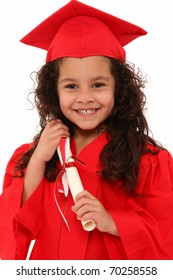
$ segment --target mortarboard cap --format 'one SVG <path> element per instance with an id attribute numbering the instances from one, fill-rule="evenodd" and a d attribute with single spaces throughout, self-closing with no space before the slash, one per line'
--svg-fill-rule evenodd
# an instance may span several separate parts
<path id="1" fill-rule="evenodd" d="M 121 19 L 75 0 L 71 0 L 71 1 L 51 15 L 20 40 L 23 43 L 43 49 L 47 51 L 46 63 L 61 57 L 76 57 L 80 58 L 88 56 L 98 55 L 102 55 L 115 58 L 125 59 L 125 51 L 123 47 L 124 46 L 138 37 L 146 34 L 146 31 L 138 26 Z"/>

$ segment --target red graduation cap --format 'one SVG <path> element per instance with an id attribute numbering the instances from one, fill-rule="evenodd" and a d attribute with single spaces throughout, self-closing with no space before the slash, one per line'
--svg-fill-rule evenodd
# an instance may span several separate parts
<path id="1" fill-rule="evenodd" d="M 23 43 L 43 49 L 47 51 L 46 63 L 61 57 L 75 57 L 80 58 L 88 56 L 101 55 L 116 58 L 125 59 L 125 51 L 123 47 L 130 42 L 138 37 L 146 34 L 147 32 L 143 29 L 133 24 L 97 9 L 74 0 L 71 1 L 51 15 L 20 40 Z"/>

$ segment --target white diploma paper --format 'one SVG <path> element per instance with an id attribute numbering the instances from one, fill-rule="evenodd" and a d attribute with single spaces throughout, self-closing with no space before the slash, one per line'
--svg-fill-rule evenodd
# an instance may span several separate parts
<path id="1" fill-rule="evenodd" d="M 64 191 L 67 196 L 68 192 L 68 186 L 70 190 L 73 198 L 74 200 L 76 196 L 76 195 L 82 191 L 84 190 L 78 171 L 76 167 L 75 166 L 69 166 L 68 168 L 68 164 L 70 165 L 70 161 L 74 163 L 75 161 L 72 156 L 72 154 L 70 148 L 70 139 L 67 137 L 65 141 L 64 154 L 65 152 L 65 161 L 66 165 L 65 170 L 66 179 L 64 178 L 63 179 Z M 87 220 L 89 221 L 82 222 L 82 224 L 83 228 L 87 231 L 89 231 L 93 230 L 96 226 L 95 222 L 92 220 Z M 59 146 L 57 150 L 60 159 L 61 165 L 64 166 L 64 164 L 61 152 Z M 67 185 L 65 181 L 66 180 L 67 180 Z"/>

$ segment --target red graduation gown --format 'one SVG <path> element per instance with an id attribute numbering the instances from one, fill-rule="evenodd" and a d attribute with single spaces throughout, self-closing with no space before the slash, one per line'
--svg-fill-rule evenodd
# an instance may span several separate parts
<path id="1" fill-rule="evenodd" d="M 73 203 L 71 194 L 66 197 L 56 189 L 56 197 L 59 205 L 70 227 L 69 231 L 57 207 L 54 197 L 54 183 L 50 183 L 44 178 L 26 203 L 21 208 L 20 206 L 23 184 L 23 178 L 13 178 L 14 161 L 23 153 L 30 148 L 32 144 L 24 144 L 15 151 L 7 166 L 6 172 L 4 180 L 3 192 L 0 197 L 0 259 L 25 259 L 27 254 L 29 245 L 32 239 L 36 240 L 31 254 L 30 259 L 40 260 L 47 259 L 75 260 L 80 259 L 119 259 L 140 260 L 144 259 L 148 260 L 153 259 L 173 259 L 173 159 L 169 152 L 165 150 L 161 151 L 156 155 L 147 154 L 141 157 L 139 177 L 137 188 L 138 192 L 144 195 L 141 197 L 131 197 L 126 196 L 123 190 L 119 190 L 120 182 L 113 184 L 101 179 L 96 173 L 100 153 L 103 147 L 107 142 L 106 135 L 102 134 L 82 150 L 78 156 L 80 160 L 84 162 L 85 166 L 77 162 L 77 166 L 85 189 L 86 189 L 99 199 L 104 206 L 111 214 L 117 226 L 119 233 L 119 237 L 111 235 L 107 233 L 102 233 L 95 229 L 91 232 L 84 231 L 76 216 L 71 210 Z M 75 142 L 72 138 L 71 147 L 73 154 L 75 154 Z"/>

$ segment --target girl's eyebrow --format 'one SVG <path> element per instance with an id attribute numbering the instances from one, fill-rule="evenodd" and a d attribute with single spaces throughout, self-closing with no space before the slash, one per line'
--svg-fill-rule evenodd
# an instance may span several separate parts
<path id="1" fill-rule="evenodd" d="M 109 80 L 109 77 L 101 75 L 102 76 L 97 76 L 93 78 L 91 78 L 91 82 L 92 80 L 93 82 L 98 80 L 102 80 L 107 81 Z M 66 83 L 69 82 L 76 82 L 76 79 L 72 78 L 65 78 L 61 80 L 60 79 L 60 84 Z"/>
<path id="2" fill-rule="evenodd" d="M 75 82 L 77 81 L 73 78 L 65 78 L 61 80 L 60 79 L 60 84 L 66 83 L 69 82 Z"/>
<path id="3" fill-rule="evenodd" d="M 93 80 L 91 81 L 101 80 L 108 81 L 109 79 L 109 77 L 102 75 L 101 76 L 97 76 L 90 80 Z"/>

